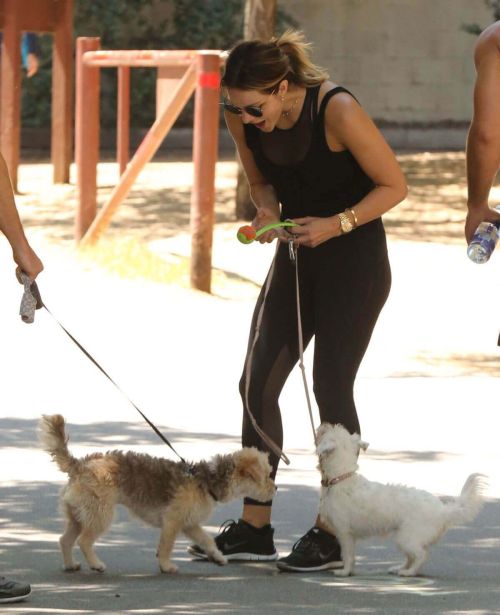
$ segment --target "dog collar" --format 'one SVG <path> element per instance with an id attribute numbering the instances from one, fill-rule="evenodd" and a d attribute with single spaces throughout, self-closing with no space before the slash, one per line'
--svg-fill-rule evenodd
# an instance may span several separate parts
<path id="1" fill-rule="evenodd" d="M 322 479 L 320 484 L 324 487 L 329 487 L 335 485 L 340 482 L 352 476 L 356 473 L 356 471 L 352 471 L 341 475 L 340 476 L 329 479 Z"/>
<path id="2" fill-rule="evenodd" d="M 192 477 L 196 476 L 196 471 L 195 467 L 193 463 L 185 463 L 185 467 L 184 470 L 187 476 Z M 219 500 L 215 493 L 211 489 L 207 489 L 208 493 L 212 498 L 216 502 L 220 501 Z"/>

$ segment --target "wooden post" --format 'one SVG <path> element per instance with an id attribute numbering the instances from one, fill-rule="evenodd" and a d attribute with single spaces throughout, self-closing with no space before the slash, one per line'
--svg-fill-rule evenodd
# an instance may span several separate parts
<path id="1" fill-rule="evenodd" d="M 1 64 L 1 122 L 0 149 L 5 159 L 10 176 L 13 189 L 17 192 L 18 171 L 20 142 L 21 58 L 20 45 L 21 35 L 19 23 L 19 8 L 16 0 L 3 0 L 4 21 Z"/>
<path id="2" fill-rule="evenodd" d="M 72 135 L 73 119 L 72 98 L 73 52 L 72 29 L 73 0 L 64 0 L 54 4 L 56 22 L 53 51 L 52 80 L 52 116 L 51 139 L 51 155 L 53 166 L 53 183 L 69 183 L 70 175 L 70 166 L 72 158 Z"/>
<path id="3" fill-rule="evenodd" d="M 217 158 L 218 144 L 220 58 L 218 54 L 199 52 L 198 63 L 197 87 L 195 98 L 195 110 L 193 144 L 194 178 L 191 202 L 191 263 L 190 278 L 192 287 L 207 292 L 211 292 L 211 265 L 215 188 L 215 167 Z"/>
<path id="4" fill-rule="evenodd" d="M 117 137 L 117 159 L 119 167 L 119 172 L 121 176 L 124 172 L 129 160 L 130 136 L 130 66 L 118 66 L 117 112 Z"/>
<path id="5" fill-rule="evenodd" d="M 83 61 L 83 54 L 88 51 L 97 51 L 100 47 L 100 38 L 80 37 L 77 41 L 76 103 L 75 155 L 77 166 L 77 186 L 79 197 L 79 205 L 76 217 L 75 232 L 75 237 L 78 242 L 89 228 L 96 215 L 97 203 L 97 166 L 99 158 L 99 105 L 100 83 L 100 69 L 89 65 L 85 65 Z"/>

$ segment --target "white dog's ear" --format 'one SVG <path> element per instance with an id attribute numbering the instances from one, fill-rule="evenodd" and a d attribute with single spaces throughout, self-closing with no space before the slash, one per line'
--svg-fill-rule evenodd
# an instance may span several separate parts
<path id="1" fill-rule="evenodd" d="M 356 442 L 360 450 L 366 451 L 369 445 L 369 443 L 365 441 L 362 440 L 359 434 L 355 433 L 351 435 L 351 438 Z"/>

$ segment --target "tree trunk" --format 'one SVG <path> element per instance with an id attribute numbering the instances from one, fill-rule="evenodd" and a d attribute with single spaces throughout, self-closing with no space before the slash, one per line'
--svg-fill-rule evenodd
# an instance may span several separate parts
<path id="1" fill-rule="evenodd" d="M 246 0 L 245 8 L 244 31 L 244 37 L 246 40 L 253 39 L 269 40 L 274 34 L 276 16 L 277 0 Z M 241 163 L 238 157 L 238 168 L 236 198 L 236 207 L 235 212 L 238 219 L 242 219 L 248 221 L 253 219 L 255 215 L 255 207 L 250 197 L 250 193 L 248 183 Z"/>
<path id="2" fill-rule="evenodd" d="M 270 39 L 274 34 L 276 19 L 277 0 L 246 0 L 245 9 L 244 32 L 244 39 L 251 39 L 257 38 L 265 41 Z"/>

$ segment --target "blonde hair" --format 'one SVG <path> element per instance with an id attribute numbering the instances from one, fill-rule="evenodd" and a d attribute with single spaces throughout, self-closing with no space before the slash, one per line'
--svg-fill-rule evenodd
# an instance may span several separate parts
<path id="1" fill-rule="evenodd" d="M 272 38 L 268 43 L 258 40 L 243 41 L 235 45 L 231 50 L 227 59 L 221 84 L 225 87 L 247 90 L 273 91 L 282 80 L 286 79 L 293 84 L 304 87 L 312 87 L 320 84 L 329 78 L 328 72 L 313 63 L 310 57 L 311 44 L 307 42 L 302 32 L 294 30 L 288 30 L 280 36 Z"/>

